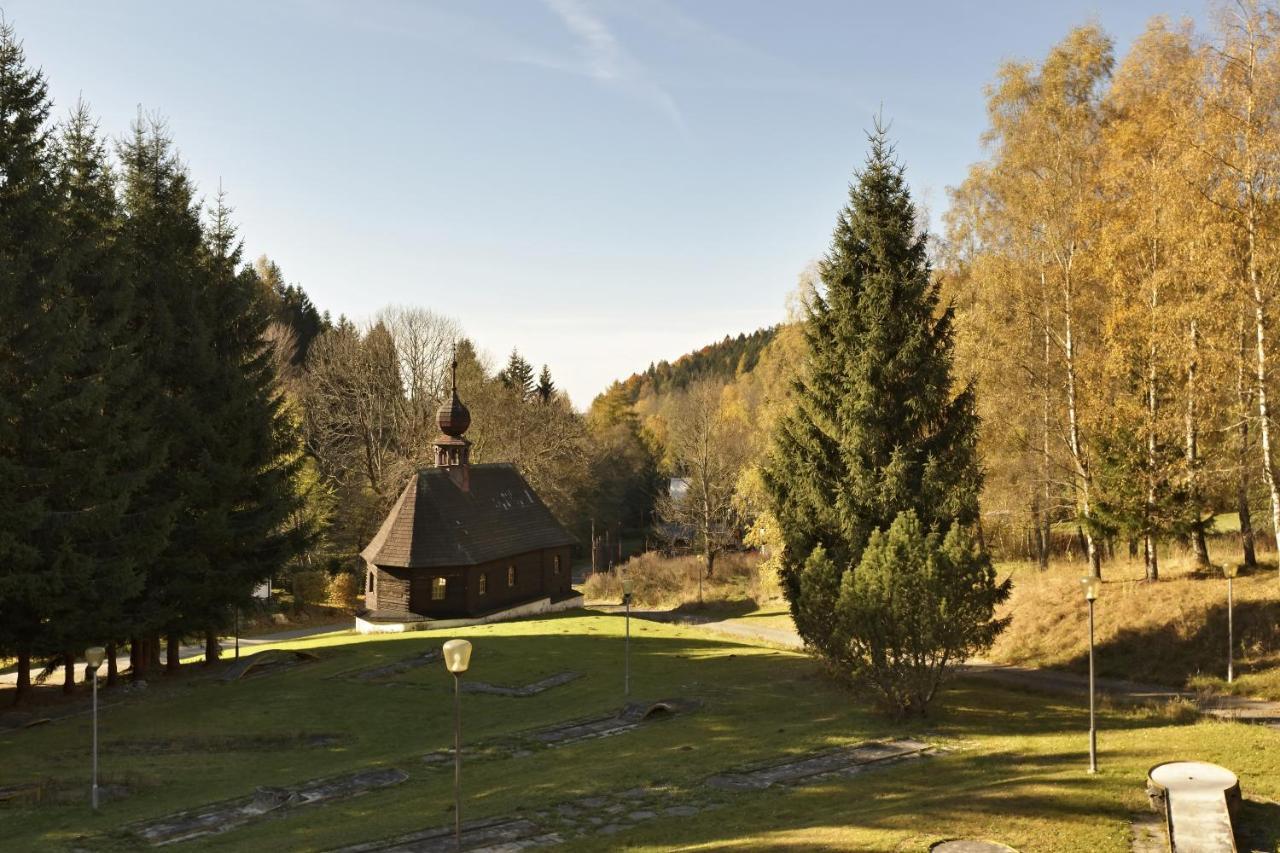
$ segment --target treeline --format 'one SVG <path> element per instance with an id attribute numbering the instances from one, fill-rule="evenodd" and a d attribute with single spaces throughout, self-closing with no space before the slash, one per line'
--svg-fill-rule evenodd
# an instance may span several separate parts
<path id="1" fill-rule="evenodd" d="M 643 398 L 674 393 L 683 390 L 696 380 L 710 378 L 728 381 L 754 370 L 764 350 L 777 334 L 778 326 L 773 326 L 748 333 L 740 333 L 681 356 L 671 363 L 665 360 L 650 364 L 646 370 L 615 383 L 604 393 L 616 395 L 631 404 L 636 404 Z"/>
<path id="2" fill-rule="evenodd" d="M 1253 505 L 1267 505 L 1271 529 L 1280 537 L 1280 483 L 1276 474 L 1273 359 L 1280 263 L 1280 20 L 1274 5 L 1244 0 L 1215 9 L 1210 33 L 1157 18 L 1118 63 L 1110 39 L 1094 25 L 1071 31 L 1040 63 L 1007 63 L 989 90 L 988 155 L 952 193 L 944 266 L 947 292 L 958 302 L 959 365 L 979 382 L 987 485 L 984 502 L 986 530 L 1047 563 L 1056 531 L 1071 530 L 1093 572 L 1117 550 L 1143 553 L 1148 579 L 1158 579 L 1160 544 L 1183 541 L 1201 568 L 1211 564 L 1206 540 L 1216 512 L 1237 513 L 1246 565 L 1255 563 Z"/>
<path id="3" fill-rule="evenodd" d="M 29 691 L 32 659 L 64 662 L 71 690 L 74 656 L 88 645 L 107 644 L 114 679 L 114 649 L 128 640 L 135 674 L 160 666 L 161 645 L 168 645 L 167 666 L 175 669 L 182 637 L 203 636 L 211 643 L 254 589 L 307 545 L 311 530 L 285 524 L 298 505 L 296 485 L 302 457 L 298 430 L 277 385 L 272 351 L 265 343 L 269 318 L 260 277 L 242 262 L 240 245 L 221 193 L 209 208 L 202 205 L 162 123 L 139 117 L 129 136 L 109 144 L 82 103 L 55 124 L 44 77 L 29 64 L 11 26 L 0 22 L 0 655 L 18 659 L 17 697 Z"/>

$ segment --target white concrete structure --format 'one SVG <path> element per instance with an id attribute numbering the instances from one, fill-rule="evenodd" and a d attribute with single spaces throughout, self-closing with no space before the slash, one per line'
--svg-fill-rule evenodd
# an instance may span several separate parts
<path id="1" fill-rule="evenodd" d="M 355 630 L 361 634 L 394 633 L 457 628 L 478 625 L 582 608 L 585 604 L 582 593 L 557 601 L 547 597 L 477 617 L 452 619 L 424 619 L 412 621 L 394 621 L 372 620 L 357 616 L 355 620 Z"/>

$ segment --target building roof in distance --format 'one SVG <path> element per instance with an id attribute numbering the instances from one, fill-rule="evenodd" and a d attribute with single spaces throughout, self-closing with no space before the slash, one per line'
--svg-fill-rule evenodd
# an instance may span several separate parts
<path id="1" fill-rule="evenodd" d="M 411 478 L 372 541 L 361 553 L 367 562 L 381 567 L 426 568 L 476 565 L 532 551 L 573 544 L 576 539 L 563 528 L 514 466 L 504 463 L 470 465 L 468 491 L 463 491 L 444 468 L 422 468 Z"/>

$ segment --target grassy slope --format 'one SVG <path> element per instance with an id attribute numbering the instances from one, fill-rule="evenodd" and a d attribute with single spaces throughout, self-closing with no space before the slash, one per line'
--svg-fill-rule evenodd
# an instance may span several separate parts
<path id="1" fill-rule="evenodd" d="M 573 797 L 649 784 L 691 787 L 710 773 L 753 761 L 886 735 L 918 735 L 954 750 L 951 754 L 809 788 L 741 795 L 727 808 L 693 817 L 658 820 L 611 838 L 608 845 L 642 849 L 922 849 L 939 838 L 968 834 L 995 836 L 1022 851 L 1127 851 L 1127 819 L 1143 806 L 1142 778 L 1151 763 L 1188 755 L 1224 763 L 1241 773 L 1246 795 L 1280 798 L 1280 731 L 1222 723 L 1177 724 L 1167 715 L 1107 710 L 1101 715 L 1101 775 L 1084 774 L 1085 710 L 1062 700 L 1002 690 L 980 682 L 963 682 L 945 696 L 932 720 L 894 726 L 821 677 L 814 663 L 798 655 L 747 646 L 687 628 L 635 621 L 633 627 L 633 694 L 639 697 L 687 696 L 704 700 L 703 711 L 616 737 L 464 766 L 467 818 L 550 806 Z M 412 773 L 404 785 L 181 846 L 190 850 L 269 850 L 320 849 L 450 822 L 451 773 L 425 769 L 415 756 L 450 744 L 450 680 L 440 664 L 399 675 L 393 687 L 329 677 L 409 655 L 443 639 L 418 635 L 369 639 L 346 635 L 284 644 L 319 651 L 322 663 L 232 685 L 197 679 L 162 686 L 107 709 L 102 717 L 105 780 L 129 782 L 136 792 L 91 816 L 84 803 L 89 725 L 85 717 L 0 735 L 0 786 L 44 778 L 68 787 L 47 803 L 0 804 L 0 836 L 6 849 L 133 849 L 116 830 L 127 822 L 250 792 L 258 785 L 280 785 L 371 766 L 394 765 Z M 580 615 L 458 631 L 477 643 L 472 676 L 499 683 L 523 683 L 568 668 L 587 677 L 530 699 L 467 695 L 464 737 L 470 741 L 613 708 L 620 704 L 621 617 Z M 339 734 L 346 741 L 331 748 L 123 754 L 126 744 L 245 734 Z M 1257 805 L 1245 817 L 1269 839 L 1280 835 L 1280 816 Z M 570 849 L 601 849 L 601 838 L 571 843 Z"/>
<path id="2" fill-rule="evenodd" d="M 1159 583 L 1145 583 L 1141 563 L 1108 565 L 1104 569 L 1104 584 L 1096 608 L 1097 663 L 1099 674 L 1179 686 L 1226 687 L 1217 683 L 1225 674 L 1227 649 L 1227 583 L 1220 574 L 1201 576 L 1187 571 L 1185 562 L 1166 561 Z M 993 660 L 1087 672 L 1087 610 L 1079 583 L 1080 564 L 1056 564 L 1043 574 L 1029 564 L 1005 564 L 998 568 L 1014 577 L 1014 593 L 1003 611 L 1014 618 L 989 655 Z M 1237 578 L 1234 584 L 1236 654 L 1237 690 L 1280 699 L 1280 606 L 1275 569 L 1271 566 Z"/>

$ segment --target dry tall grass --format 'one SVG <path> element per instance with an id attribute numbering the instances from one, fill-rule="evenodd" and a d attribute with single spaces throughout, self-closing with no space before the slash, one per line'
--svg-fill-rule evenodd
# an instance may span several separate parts
<path id="1" fill-rule="evenodd" d="M 1187 558 L 1171 558 L 1162 565 L 1160 582 L 1146 583 L 1141 562 L 1118 561 L 1104 565 L 1102 590 L 1096 605 L 1096 657 L 1099 674 L 1175 686 L 1212 684 L 1214 678 L 1225 676 L 1227 653 L 1227 583 L 1220 571 L 1196 574 Z M 1012 572 L 1014 591 L 1001 611 L 1013 620 L 987 657 L 1000 662 L 1088 671 L 1087 607 L 1080 581 L 1085 568 L 1081 562 L 1056 563 L 1043 573 L 1030 564 L 1001 564 L 1000 573 Z M 1280 664 L 1280 588 L 1275 567 L 1269 566 L 1239 577 L 1234 581 L 1236 673 L 1262 672 Z"/>
<path id="2" fill-rule="evenodd" d="M 624 571 L 633 583 L 633 604 L 643 607 L 668 608 L 696 605 L 699 599 L 698 579 L 703 570 L 703 561 L 697 556 L 665 557 L 655 551 L 634 556 L 619 569 L 590 575 L 582 588 L 588 603 L 618 603 L 622 597 L 622 578 Z M 724 553 L 716 559 L 713 576 L 702 578 L 702 601 L 707 607 L 737 602 L 763 603 L 775 597 L 771 583 L 761 577 L 759 554 L 751 553 Z"/>

